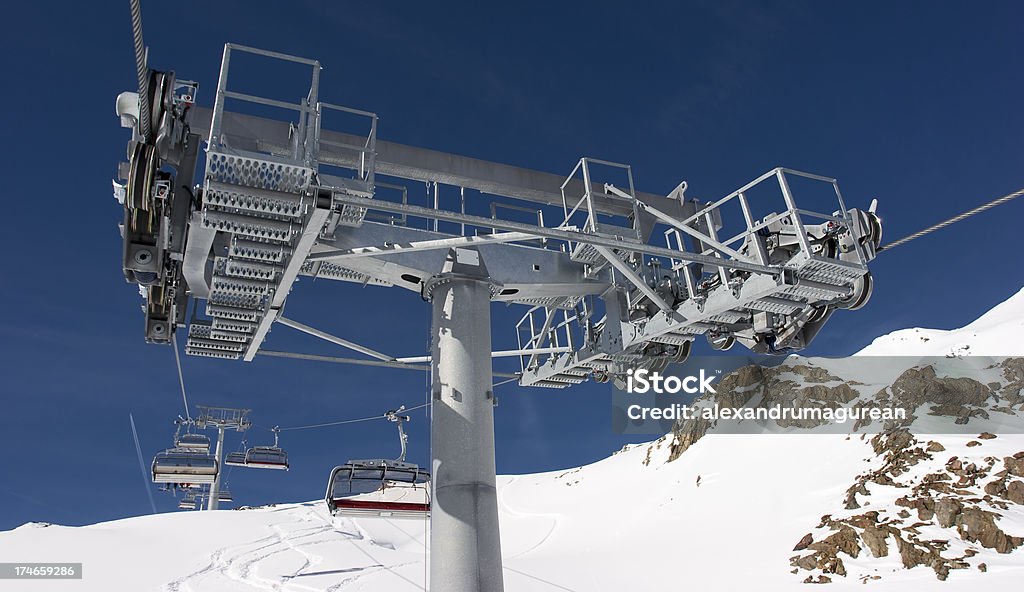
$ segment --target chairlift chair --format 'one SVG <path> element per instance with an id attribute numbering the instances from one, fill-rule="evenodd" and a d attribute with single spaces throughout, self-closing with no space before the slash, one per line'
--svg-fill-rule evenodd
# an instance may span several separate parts
<path id="1" fill-rule="evenodd" d="M 332 515 L 366 515 L 408 517 L 427 517 L 430 509 L 429 492 L 430 474 L 414 464 L 382 459 L 368 460 L 353 460 L 333 469 L 329 481 L 326 503 Z"/>
<path id="2" fill-rule="evenodd" d="M 245 454 L 245 461 L 244 466 L 254 468 L 288 470 L 289 466 L 287 453 L 283 449 L 279 447 L 279 435 L 280 429 L 276 426 L 273 430 L 275 440 L 273 446 L 257 446 L 248 449 Z"/>
<path id="3" fill-rule="evenodd" d="M 247 447 L 245 438 L 240 442 L 240 447 L 238 451 L 230 452 L 227 453 L 224 460 L 224 465 L 235 467 L 245 467 L 246 451 Z"/>
<path id="4" fill-rule="evenodd" d="M 246 452 L 242 451 L 243 452 L 231 452 L 226 455 L 224 462 L 224 464 L 229 466 L 246 467 Z"/>
<path id="5" fill-rule="evenodd" d="M 177 438 L 176 447 L 186 449 L 200 451 L 208 454 L 210 448 L 210 441 L 209 437 L 203 434 L 193 433 L 186 433 Z"/>
<path id="6" fill-rule="evenodd" d="M 210 439 L 207 435 L 187 431 L 183 435 L 181 432 L 183 426 L 187 426 L 186 430 L 191 430 L 194 423 L 192 420 L 179 417 L 175 420 L 176 430 L 173 439 L 173 444 L 175 448 L 193 450 L 208 453 L 210 449 Z"/>
<path id="7" fill-rule="evenodd" d="M 406 462 L 407 436 L 404 431 L 403 423 L 409 421 L 410 417 L 398 415 L 404 408 L 385 413 L 385 418 L 397 424 L 401 446 L 401 456 L 397 459 L 352 460 L 333 469 L 330 476 L 325 500 L 332 515 L 358 516 L 363 515 L 421 518 L 429 516 L 430 506 L 429 495 L 430 473 L 414 464 Z"/>
<path id="8" fill-rule="evenodd" d="M 184 510 L 192 510 L 196 509 L 196 496 L 194 492 L 189 492 L 180 500 L 178 504 L 178 508 Z"/>
<path id="9" fill-rule="evenodd" d="M 157 453 L 152 463 L 152 479 L 154 483 L 168 483 L 193 484 L 214 483 L 218 470 L 216 459 L 211 455 L 185 449 L 173 448 Z"/>
<path id="10" fill-rule="evenodd" d="M 218 502 L 233 502 L 234 500 L 233 496 L 230 490 L 225 488 L 221 488 L 218 494 Z"/>

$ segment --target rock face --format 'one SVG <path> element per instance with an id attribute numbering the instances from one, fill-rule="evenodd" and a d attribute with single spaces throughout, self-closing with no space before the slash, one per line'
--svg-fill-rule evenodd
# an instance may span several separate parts
<path id="1" fill-rule="evenodd" d="M 939 580 L 945 580 L 951 571 L 971 567 L 969 559 L 979 553 L 974 546 L 1005 554 L 1024 546 L 1024 538 L 1006 533 L 1000 527 L 998 510 L 1008 508 L 1010 504 L 1024 504 L 1024 481 L 1013 479 L 1010 467 L 1016 469 L 1024 454 L 1006 457 L 1000 466 L 994 456 L 976 460 L 953 456 L 935 457 L 946 448 L 921 443 L 906 429 L 874 436 L 871 442 L 874 451 L 883 461 L 880 468 L 861 474 L 847 491 L 845 509 L 852 510 L 860 508 L 858 497 L 870 497 L 872 488 L 891 487 L 910 490 L 895 501 L 895 505 L 906 509 L 874 510 L 844 517 L 824 516 L 817 528 L 820 534 L 808 533 L 793 550 L 810 552 L 791 557 L 790 564 L 797 572 L 804 571 L 833 576 L 846 576 L 843 556 L 855 558 L 865 549 L 875 558 L 887 557 L 892 551 L 898 554 L 904 568 L 930 567 Z M 942 470 L 926 472 L 919 477 L 909 477 L 912 467 L 924 462 L 942 466 Z M 969 544 L 962 555 L 948 554 L 953 538 Z M 928 526 L 946 530 L 943 538 L 921 535 Z M 978 569 L 986 572 L 986 564 L 978 563 Z"/>
<path id="2" fill-rule="evenodd" d="M 869 440 L 872 447 L 871 469 L 858 476 L 837 502 L 836 509 L 795 544 L 789 567 L 803 583 L 828 583 L 848 576 L 848 559 L 898 556 L 904 569 L 930 568 L 939 580 L 945 580 L 952 571 L 975 567 L 984 572 L 987 568 L 979 552 L 1011 553 L 1024 546 L 1020 532 L 1005 532 L 999 521 L 1005 510 L 1024 505 L 1024 451 L 1000 459 L 985 451 L 1005 441 L 998 434 L 977 430 L 969 443 L 960 442 L 955 455 L 938 438 L 919 440 L 913 433 L 917 420 L 966 425 L 1000 415 L 1024 415 L 1024 358 L 1009 358 L 985 369 L 983 381 L 948 373 L 943 362 L 906 369 L 887 385 L 841 379 L 842 365 L 833 371 L 803 360 L 790 358 L 786 363 L 775 367 L 747 366 L 725 375 L 716 385 L 716 393 L 700 396 L 694 406 L 741 408 L 803 407 L 834 410 L 881 406 L 905 410 L 906 418 L 872 425 L 871 419 L 860 419 L 851 426 L 852 433 L 869 429 L 882 432 Z M 668 445 L 670 463 L 706 435 L 722 427 L 715 420 L 701 417 L 679 420 L 661 442 Z M 816 429 L 829 421 L 819 418 L 783 418 L 767 420 L 788 432 Z M 875 574 L 854 575 L 865 582 L 883 577 Z M 879 490 L 887 492 L 882 503 L 876 498 Z"/>
<path id="3" fill-rule="evenodd" d="M 711 422 L 703 418 L 694 418 L 677 425 L 673 432 L 674 436 L 671 440 L 670 449 L 669 462 L 675 460 L 684 452 L 706 434 L 712 426 Z"/>
<path id="4" fill-rule="evenodd" d="M 1005 495 L 1006 499 L 1013 503 L 1024 505 L 1024 481 L 1014 480 L 1006 487 L 1006 493 Z"/>
<path id="5" fill-rule="evenodd" d="M 693 402 L 694 406 L 738 408 L 814 408 L 825 410 L 873 408 L 881 406 L 903 410 L 906 419 L 886 421 L 885 425 L 874 425 L 870 418 L 857 419 L 853 431 L 862 431 L 870 427 L 878 431 L 909 427 L 918 419 L 926 416 L 950 418 L 957 424 L 966 425 L 973 419 L 991 419 L 993 412 L 1018 415 L 1024 410 L 1024 358 L 1007 358 L 991 368 L 1001 374 L 1001 380 L 986 382 L 963 376 L 939 376 L 933 363 L 907 369 L 887 386 L 866 395 L 864 383 L 842 378 L 808 360 L 797 359 L 792 363 L 771 367 L 755 365 L 744 366 L 724 376 L 716 385 L 716 393 L 703 395 Z M 673 425 L 670 460 L 674 460 L 708 432 L 716 428 L 716 422 L 700 417 L 680 420 Z M 769 419 L 783 429 L 811 429 L 827 424 L 830 420 L 814 417 Z M 994 433 L 980 433 L 974 447 L 995 438 Z M 937 441 L 930 446 L 942 446 Z M 1014 470 L 1024 472 L 1024 466 Z"/>

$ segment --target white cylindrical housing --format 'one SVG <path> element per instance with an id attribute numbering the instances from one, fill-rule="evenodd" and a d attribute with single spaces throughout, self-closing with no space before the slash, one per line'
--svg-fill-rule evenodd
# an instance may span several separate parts
<path id="1" fill-rule="evenodd" d="M 432 419 L 431 434 L 433 479 L 431 510 L 430 591 L 502 592 L 503 584 L 495 471 L 490 312 L 491 285 L 485 281 L 458 275 L 443 275 L 435 280 L 431 293 L 433 313 L 432 330 Z"/>
<path id="2" fill-rule="evenodd" d="M 207 510 L 217 510 L 219 506 L 219 500 L 220 486 L 223 464 L 223 448 L 225 429 L 222 425 L 218 430 L 218 436 L 215 453 L 217 471 L 213 482 L 211 485 L 210 493 L 207 505 Z"/>

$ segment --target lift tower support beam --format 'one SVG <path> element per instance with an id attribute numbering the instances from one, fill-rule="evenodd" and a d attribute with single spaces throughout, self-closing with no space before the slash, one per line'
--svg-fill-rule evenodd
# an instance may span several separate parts
<path id="1" fill-rule="evenodd" d="M 457 248 L 450 250 L 443 271 L 425 284 L 423 294 L 432 304 L 432 417 L 431 434 L 433 486 L 431 513 L 430 589 L 466 592 L 502 592 L 503 584 L 497 501 L 493 410 L 495 401 L 492 389 L 490 303 L 498 288 L 490 278 L 477 250 Z"/>
<path id="2" fill-rule="evenodd" d="M 218 429 L 218 437 L 215 452 L 217 469 L 213 484 L 211 485 L 209 498 L 207 501 L 207 510 L 217 510 L 219 507 L 220 487 L 223 470 L 223 447 L 225 432 L 225 426 L 221 425 Z"/>

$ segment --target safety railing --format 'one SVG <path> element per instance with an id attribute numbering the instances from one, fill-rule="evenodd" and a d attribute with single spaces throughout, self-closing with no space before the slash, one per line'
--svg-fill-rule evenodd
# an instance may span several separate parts
<path id="1" fill-rule="evenodd" d="M 336 158 L 340 156 L 345 161 L 350 161 L 354 163 L 353 168 L 356 180 L 365 184 L 372 191 L 375 180 L 375 166 L 378 117 L 375 113 L 333 104 L 320 102 L 317 106 L 315 141 L 316 156 L 318 157 L 322 146 L 328 146 L 332 148 Z M 367 120 L 369 130 L 364 139 L 362 134 L 356 134 L 361 140 L 360 144 L 325 139 L 321 137 L 321 124 L 325 113 L 330 111 L 352 115 L 359 119 Z"/>
<path id="2" fill-rule="evenodd" d="M 519 356 L 521 369 L 524 372 L 546 362 L 549 357 L 573 350 L 588 342 L 589 328 L 587 324 L 593 313 L 593 299 L 589 297 L 580 299 L 573 308 L 560 308 L 540 306 L 531 307 L 516 324 L 518 350 L 525 353 Z"/>
<path id="3" fill-rule="evenodd" d="M 276 52 L 234 44 L 225 44 L 211 122 L 209 141 L 211 150 L 218 152 L 227 150 L 234 154 L 246 155 L 267 160 L 276 160 L 281 157 L 272 151 L 256 151 L 228 146 L 223 135 L 223 127 L 225 103 L 227 99 L 237 100 L 253 104 L 293 111 L 299 115 L 291 137 L 290 158 L 286 159 L 292 163 L 301 163 L 309 167 L 313 166 L 313 157 L 316 151 L 312 143 L 315 134 L 310 132 L 318 128 L 319 111 L 317 99 L 321 66 L 318 61 L 288 55 Z M 232 57 L 235 52 L 244 53 L 307 66 L 311 69 L 310 85 L 306 97 L 295 103 L 229 90 L 228 85 Z"/>
<path id="4" fill-rule="evenodd" d="M 561 187 L 564 217 L 563 226 L 575 226 L 585 232 L 635 240 L 639 238 L 639 230 L 635 222 L 637 210 L 631 166 L 592 158 L 585 157 L 580 159 Z M 611 216 L 599 214 L 594 204 L 597 199 L 611 201 L 627 201 L 632 210 L 632 220 L 627 220 L 625 224 L 614 224 Z M 604 169 L 605 174 L 617 172 L 625 178 L 628 197 L 612 194 L 604 191 L 604 184 L 620 180 L 611 178 L 595 179 L 595 165 Z M 582 214 L 582 223 L 576 223 L 580 219 Z"/>
<path id="5" fill-rule="evenodd" d="M 742 260 L 763 265 L 769 265 L 766 237 L 768 228 L 779 223 L 792 227 L 793 235 L 801 251 L 809 256 L 815 252 L 806 228 L 812 224 L 831 223 L 850 226 L 853 222 L 846 208 L 836 179 L 780 167 L 769 171 L 729 194 L 698 209 L 695 213 L 664 231 L 665 245 L 674 250 L 699 253 L 726 260 Z M 788 176 L 826 183 L 830 185 L 838 207 L 834 213 L 828 214 L 797 207 Z M 759 218 L 754 213 L 750 191 L 773 181 L 777 186 L 777 197 L 781 196 L 782 209 Z M 685 286 L 691 298 L 698 294 L 703 274 L 703 267 L 680 259 L 670 259 L 671 269 Z M 738 204 L 743 216 L 742 229 L 722 239 L 718 232 L 723 228 L 724 208 L 733 203 Z M 727 285 L 730 279 L 727 266 L 723 265 L 713 271 Z M 867 264 L 863 254 L 858 250 L 860 264 Z M 688 248 L 684 242 L 687 237 L 695 246 Z"/>

